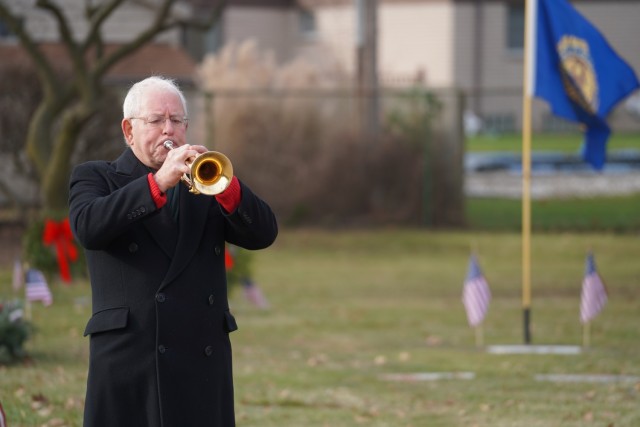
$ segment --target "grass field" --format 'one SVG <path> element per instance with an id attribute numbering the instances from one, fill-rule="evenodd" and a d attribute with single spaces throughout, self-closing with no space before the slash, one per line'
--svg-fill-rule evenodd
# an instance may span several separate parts
<path id="1" fill-rule="evenodd" d="M 640 194 L 624 196 L 598 197 L 579 199 L 566 199 L 532 200 L 531 205 L 531 213 L 532 229 L 547 232 L 589 232 L 598 231 L 624 233 L 640 231 Z M 498 231 L 520 231 L 522 224 L 522 200 L 491 198 L 466 198 L 466 206 L 468 226 L 473 230 Z"/>
<path id="2" fill-rule="evenodd" d="M 254 308 L 236 291 L 230 301 L 240 327 L 233 335 L 236 387 L 236 410 L 239 427 L 363 426 L 468 427 L 640 426 L 640 345 L 637 329 L 640 318 L 640 265 L 634 262 L 640 243 L 640 195 L 619 197 L 532 202 L 532 256 L 533 278 L 532 334 L 534 344 L 582 345 L 582 331 L 578 318 L 580 288 L 586 251 L 592 249 L 609 290 L 609 303 L 592 325 L 590 346 L 577 355 L 495 355 L 476 345 L 476 335 L 467 325 L 460 297 L 470 250 L 475 247 L 494 296 L 483 329 L 484 344 L 522 344 L 520 200 L 466 199 L 469 231 L 445 232 L 394 229 L 373 231 L 283 231 L 274 247 L 256 254 L 256 276 L 272 306 L 267 312 Z M 33 321 L 38 331 L 29 344 L 30 361 L 21 365 L 0 366 L 0 398 L 11 427 L 80 427 L 88 357 L 88 340 L 81 335 L 91 311 L 89 284 L 80 280 L 71 287 L 53 284 L 54 306 L 33 306 Z M 520 135 L 476 137 L 466 144 L 470 151 L 521 151 Z M 577 134 L 534 136 L 533 150 L 577 152 L 582 137 Z M 638 135 L 614 134 L 609 149 L 640 148 Z M 12 298 L 10 271 L 0 269 L 0 300 Z M 538 381 L 536 375 L 578 375 L 584 382 Z M 409 380 L 423 374 L 451 374 L 453 378 L 428 381 Z M 615 380 L 598 382 L 592 375 L 608 375 Z M 386 376 L 402 374 L 405 381 L 389 381 Z"/>
<path id="3" fill-rule="evenodd" d="M 640 426 L 640 377 L 638 326 L 640 319 L 640 265 L 635 262 L 640 242 L 638 233 L 535 233 L 532 240 L 533 288 L 532 322 L 533 344 L 581 345 L 582 330 L 577 317 L 586 250 L 593 248 L 597 265 L 609 288 L 609 302 L 591 327 L 591 346 L 577 355 L 495 355 L 475 346 L 474 331 L 468 327 L 460 297 L 471 246 L 475 248 L 494 295 L 484 326 L 484 341 L 486 345 L 523 343 L 521 297 L 521 242 L 518 232 L 435 232 L 393 229 L 378 231 L 283 231 L 273 248 L 256 254 L 256 275 L 272 306 L 267 312 L 248 305 L 239 292 L 233 294 L 231 304 L 241 329 L 231 335 L 234 348 L 238 427 L 322 426 L 524 426 Z M 28 347 L 33 360 L 25 365 L 0 367 L 0 396 L 11 426 L 80 426 L 87 362 L 87 339 L 81 335 L 90 312 L 88 284 L 80 281 L 69 288 L 54 284 L 55 303 L 52 307 L 33 306 L 33 320 L 39 331 Z M 445 379 L 433 381 L 388 381 L 385 374 L 473 372 L 474 379 Z M 559 382 L 535 380 L 537 374 L 618 375 L 632 376 L 609 382 Z M 0 297 L 11 297 L 9 271 L 0 272 Z"/>
<path id="4" fill-rule="evenodd" d="M 559 133 L 552 133 L 536 134 L 532 135 L 531 147 L 532 151 L 553 151 L 565 153 L 579 153 L 583 138 L 583 133 L 576 131 L 575 132 Z M 465 148 L 471 152 L 489 152 L 493 151 L 514 152 L 518 152 L 522 151 L 522 135 L 518 133 L 512 134 L 490 135 L 481 135 L 468 139 Z M 614 132 L 610 138 L 607 146 L 609 151 L 614 150 L 624 150 L 631 149 L 640 150 L 640 135 L 636 133 L 618 133 Z"/>

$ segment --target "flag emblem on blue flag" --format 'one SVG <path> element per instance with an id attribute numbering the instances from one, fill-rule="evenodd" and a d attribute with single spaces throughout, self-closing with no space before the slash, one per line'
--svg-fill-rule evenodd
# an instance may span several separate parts
<path id="1" fill-rule="evenodd" d="M 39 270 L 35 269 L 28 269 L 25 275 L 25 293 L 27 301 L 41 301 L 46 306 L 51 305 L 53 298 L 43 273 Z"/>
<path id="2" fill-rule="evenodd" d="M 580 316 L 581 323 L 585 324 L 589 322 L 598 315 L 606 303 L 608 299 L 606 287 L 596 269 L 593 253 L 589 253 L 586 260 L 585 275 L 583 279 L 581 295 Z"/>
<path id="3" fill-rule="evenodd" d="M 581 123 L 585 128 L 585 133 L 581 156 L 597 170 L 603 169 L 606 159 L 606 145 L 611 132 L 605 118 L 616 105 L 640 86 L 634 71 L 613 49 L 601 33 L 566 0 L 532 0 L 534 11 L 529 14 L 534 21 L 530 26 L 533 30 L 531 52 L 531 81 L 529 85 L 530 94 L 543 99 L 549 103 L 553 113 L 570 121 Z"/>
<path id="4" fill-rule="evenodd" d="M 475 255 L 472 255 L 470 258 L 467 276 L 464 283 L 462 300 L 465 307 L 469 325 L 473 327 L 480 325 L 486 315 L 491 297 L 489 286 L 480 268 L 479 264 Z"/>

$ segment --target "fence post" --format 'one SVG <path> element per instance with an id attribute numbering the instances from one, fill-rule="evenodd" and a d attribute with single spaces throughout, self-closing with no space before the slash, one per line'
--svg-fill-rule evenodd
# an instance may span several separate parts
<path id="1" fill-rule="evenodd" d="M 430 137 L 429 150 L 431 159 L 424 163 L 431 166 L 424 172 L 430 176 L 424 186 L 430 185 L 430 198 L 428 202 L 431 207 L 431 225 L 436 227 L 449 226 L 460 226 L 465 224 L 464 203 L 464 129 L 463 125 L 464 95 L 459 89 L 452 89 L 438 93 L 443 106 L 439 119 L 435 121 L 435 125 Z"/>
<path id="2" fill-rule="evenodd" d="M 423 125 L 423 184 L 422 200 L 423 224 L 429 227 L 434 226 L 434 212 L 435 210 L 433 185 L 434 175 L 434 139 L 435 135 L 433 127 L 430 122 L 425 122 Z M 429 94 L 424 93 L 422 97 L 423 106 L 428 115 L 431 107 L 429 99 Z"/>

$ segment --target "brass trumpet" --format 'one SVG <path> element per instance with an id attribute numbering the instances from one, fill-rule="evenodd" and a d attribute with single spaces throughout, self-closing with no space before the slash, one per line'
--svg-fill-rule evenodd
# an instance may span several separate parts
<path id="1" fill-rule="evenodd" d="M 231 162 L 224 154 L 214 151 L 208 151 L 195 157 L 191 163 L 186 163 L 190 170 L 190 174 L 184 173 L 181 179 L 188 187 L 190 192 L 196 194 L 215 195 L 220 193 L 226 189 L 231 182 L 233 175 L 233 167 Z M 166 140 L 163 144 L 167 150 L 175 149 L 174 144 L 172 140 Z"/>

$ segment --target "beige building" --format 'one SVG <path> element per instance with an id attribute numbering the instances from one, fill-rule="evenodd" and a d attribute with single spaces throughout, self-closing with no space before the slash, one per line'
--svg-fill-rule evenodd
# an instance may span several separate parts
<path id="1" fill-rule="evenodd" d="M 378 0 L 378 74 L 380 83 L 385 86 L 421 84 L 434 88 L 460 88 L 468 94 L 467 105 L 490 126 L 506 130 L 519 128 L 522 100 L 524 26 L 524 0 Z M 334 61 L 351 74 L 355 75 L 358 19 L 357 5 L 360 0 L 336 0 L 258 1 L 233 1 L 224 16 L 224 23 L 217 36 L 218 44 L 254 38 L 262 48 L 272 50 L 279 61 L 287 61 L 299 55 L 315 61 Z M 575 0 L 571 3 L 603 33 L 613 47 L 640 74 L 640 46 L 635 35 L 635 29 L 640 18 L 640 0 Z M 564 126 L 561 122 L 548 116 L 546 105 L 540 101 L 534 101 L 534 125 L 538 130 Z M 632 117 L 620 106 L 610 121 L 614 127 L 640 129 L 640 120 Z"/>

